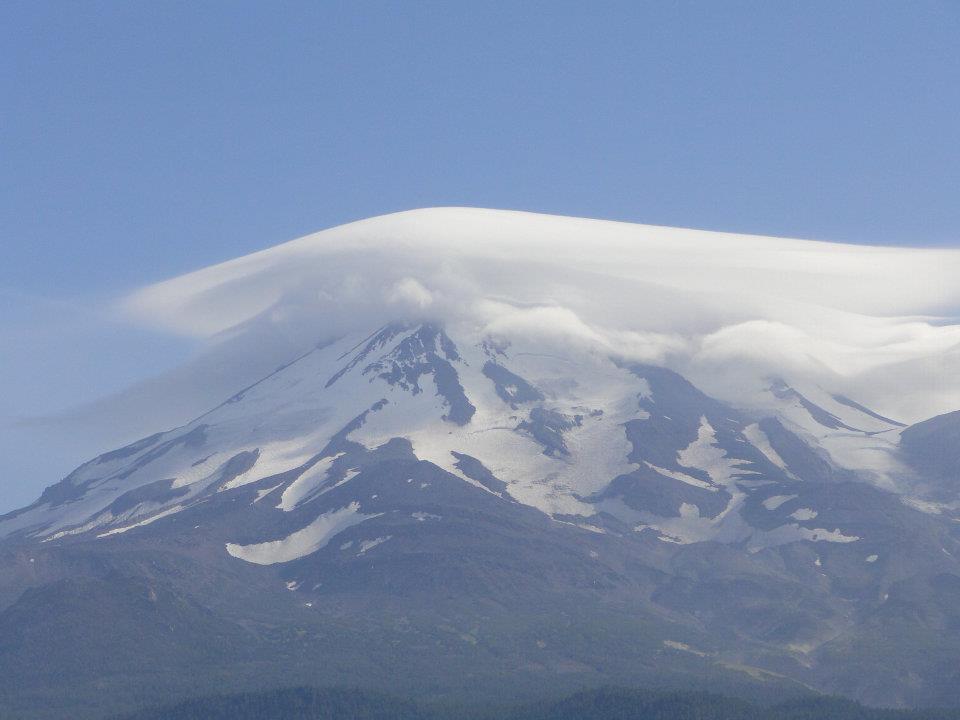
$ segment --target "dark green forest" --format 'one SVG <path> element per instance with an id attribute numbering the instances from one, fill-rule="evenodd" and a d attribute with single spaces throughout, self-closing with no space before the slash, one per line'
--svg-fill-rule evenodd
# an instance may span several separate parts
<path id="1" fill-rule="evenodd" d="M 960 710 L 895 710 L 868 708 L 846 699 L 821 697 L 798 699 L 781 704 L 764 706 L 711 693 L 675 691 L 651 691 L 611 688 L 583 691 L 562 699 L 522 705 L 484 708 L 452 706 L 441 708 L 422 706 L 386 695 L 361 690 L 294 688 L 280 690 L 206 697 L 123 716 L 116 720 L 828 720 L 960 720 Z"/>

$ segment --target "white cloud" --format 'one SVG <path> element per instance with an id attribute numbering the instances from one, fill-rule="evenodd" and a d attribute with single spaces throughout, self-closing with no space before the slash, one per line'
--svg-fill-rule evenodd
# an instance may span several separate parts
<path id="1" fill-rule="evenodd" d="M 406 277 L 394 284 L 386 295 L 387 300 L 390 304 L 421 310 L 428 308 L 434 301 L 433 295 L 424 285 L 414 278 Z"/>
<path id="2" fill-rule="evenodd" d="M 121 310 L 136 321 L 184 335 L 209 339 L 212 354 L 225 338 L 255 354 L 265 333 L 297 348 L 328 335 L 371 328 L 402 315 L 427 314 L 433 319 L 468 325 L 478 333 L 535 338 L 545 344 L 574 344 L 589 351 L 675 365 L 711 392 L 736 401 L 765 374 L 798 375 L 852 395 L 882 410 L 913 420 L 960 407 L 955 361 L 960 351 L 960 325 L 936 317 L 955 315 L 960 303 L 960 250 L 885 248 L 706 232 L 500 211 L 447 208 L 400 213 L 333 228 L 270 249 L 143 288 L 123 301 Z"/>

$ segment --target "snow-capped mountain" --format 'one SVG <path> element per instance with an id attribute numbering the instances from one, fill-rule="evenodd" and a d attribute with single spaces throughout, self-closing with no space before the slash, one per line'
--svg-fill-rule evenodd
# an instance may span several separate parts
<path id="1" fill-rule="evenodd" d="M 299 508 L 325 508 L 324 495 L 348 484 L 362 472 L 365 456 L 400 440 L 410 454 L 503 501 L 525 504 L 553 519 L 603 533 L 609 523 L 678 544 L 706 541 L 743 542 L 752 551 L 800 540 L 847 543 L 861 539 L 836 527 L 817 527 L 818 511 L 800 507 L 774 528 L 753 528 L 744 515 L 758 503 L 770 510 L 798 480 L 823 481 L 845 474 L 891 489 L 913 487 L 910 470 L 900 459 L 897 441 L 903 424 L 885 418 L 852 401 L 819 393 L 818 404 L 780 380 L 770 381 L 771 415 L 756 418 L 706 397 L 678 375 L 666 369 L 577 353 L 546 355 L 476 336 L 458 342 L 440 326 L 392 323 L 364 337 L 347 336 L 314 348 L 180 429 L 154 435 L 95 459 L 47 490 L 35 505 L 0 521 L 1 533 L 49 542 L 69 537 L 109 538 L 158 521 L 207 502 L 211 495 L 241 490 L 257 492 L 252 502 L 279 511 L 278 518 Z M 288 561 L 319 549 L 340 530 L 381 516 L 374 498 L 358 497 L 294 534 L 254 546 L 227 543 L 231 555 L 261 563 Z"/>
<path id="2" fill-rule="evenodd" d="M 960 660 L 960 560 L 957 413 L 911 424 L 884 415 L 916 404 L 887 399 L 882 413 L 848 391 L 877 376 L 878 359 L 845 376 L 822 371 L 822 360 L 778 363 L 778 353 L 730 352 L 722 335 L 742 333 L 757 287 L 720 313 L 699 295 L 676 311 L 677 335 L 642 309 L 638 326 L 584 321 L 601 310 L 630 315 L 621 305 L 640 296 L 663 304 L 690 283 L 654 229 L 614 228 L 667 267 L 657 283 L 629 277 L 638 267 L 607 267 L 608 288 L 596 285 L 598 262 L 571 263 L 569 244 L 547 257 L 537 237 L 508 256 L 500 245 L 538 225 L 629 255 L 609 228 L 566 219 L 527 220 L 505 236 L 503 215 L 443 212 L 344 231 L 375 266 L 383 290 L 374 302 L 363 274 L 347 274 L 334 254 L 307 270 L 287 270 L 318 251 L 303 241 L 146 290 L 127 302 L 141 309 L 163 299 L 167 322 L 235 328 L 214 350 L 255 352 L 265 318 L 313 339 L 274 370 L 186 424 L 100 455 L 49 487 L 33 505 L 0 518 L 0 636 L 10 638 L 0 669 L 10 685 L 47 697 L 50 676 L 102 683 L 134 665 L 147 686 L 177 693 L 198 678 L 276 684 L 304 677 L 388 687 L 399 682 L 426 692 L 610 682 L 678 682 L 693 675 L 704 685 L 749 685 L 752 692 L 799 691 L 806 686 L 888 704 L 956 701 L 956 678 L 942 676 L 945 659 Z M 438 226 L 494 236 L 474 275 L 451 265 L 428 280 L 414 276 L 427 260 L 408 257 L 390 278 L 394 250 L 414 245 L 420 223 L 431 254 Z M 904 348 L 919 319 L 905 318 L 897 336 L 897 366 L 939 347 L 953 330 L 930 331 L 920 349 Z M 836 308 L 809 311 L 843 326 L 850 320 L 844 293 L 830 292 Z M 780 325 L 799 308 L 802 282 L 784 292 L 795 295 L 777 317 Z M 499 275 L 480 296 L 462 291 L 484 273 Z M 879 322 L 866 317 L 874 355 L 878 353 Z M 701 313 L 723 321 L 691 335 Z M 799 253 L 798 241 L 770 241 L 781 252 Z M 555 300 L 531 306 L 530 285 Z M 194 315 L 201 296 L 221 309 Z M 233 304 L 238 294 L 250 300 L 240 315 Z M 559 305 L 567 291 L 577 312 Z M 681 245 L 694 239 L 661 231 Z M 589 276 L 597 297 L 582 294 Z"/>

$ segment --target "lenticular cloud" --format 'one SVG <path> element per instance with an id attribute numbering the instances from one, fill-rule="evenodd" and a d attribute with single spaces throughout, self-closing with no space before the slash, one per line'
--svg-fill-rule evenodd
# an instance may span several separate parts
<path id="1" fill-rule="evenodd" d="M 773 375 L 819 384 L 833 392 L 848 392 L 908 421 L 960 407 L 960 324 L 951 319 L 960 305 L 960 250 L 887 248 L 740 235 L 491 210 L 446 208 L 397 213 L 336 227 L 282 245 L 143 288 L 122 301 L 122 310 L 138 322 L 209 341 L 209 353 L 262 353 L 281 336 L 292 348 L 399 319 L 429 319 L 469 329 L 477 337 L 535 339 L 547 351 L 559 349 L 661 363 L 680 370 L 712 394 L 747 406 L 758 384 Z"/>

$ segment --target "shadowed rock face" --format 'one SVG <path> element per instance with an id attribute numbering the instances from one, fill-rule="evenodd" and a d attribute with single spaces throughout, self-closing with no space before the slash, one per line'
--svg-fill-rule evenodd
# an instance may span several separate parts
<path id="1" fill-rule="evenodd" d="M 485 487 L 494 492 L 503 493 L 507 491 L 508 484 L 498 479 L 477 459 L 465 454 L 453 451 L 451 454 L 456 458 L 456 467 L 467 477 L 480 483 Z"/>
<path id="2" fill-rule="evenodd" d="M 809 481 L 828 482 L 846 474 L 849 480 L 851 474 L 840 471 L 813 448 L 795 434 L 786 429 L 781 421 L 776 418 L 764 418 L 757 425 L 764 432 L 773 450 L 781 457 L 788 468 L 797 476 Z"/>
<path id="3" fill-rule="evenodd" d="M 920 472 L 940 478 L 960 480 L 960 410 L 936 417 L 909 427 L 901 433 L 901 447 L 908 462 Z"/>
<path id="4" fill-rule="evenodd" d="M 483 374 L 494 382 L 498 396 L 505 402 L 515 409 L 522 404 L 545 400 L 543 394 L 527 381 L 507 369 L 495 361 L 489 360 L 483 366 Z"/>
<path id="5" fill-rule="evenodd" d="M 436 393 L 444 399 L 450 411 L 443 417 L 461 426 L 469 422 L 476 409 L 468 399 L 451 362 L 458 362 L 460 358 L 455 345 L 443 331 L 432 325 L 423 325 L 414 332 L 406 336 L 390 353 L 363 369 L 363 375 L 374 374 L 392 386 L 398 386 L 415 394 L 422 392 L 421 379 L 427 375 L 431 375 L 436 388 Z M 378 342 L 376 337 L 371 343 Z"/>
<path id="6" fill-rule="evenodd" d="M 709 490 L 702 487 L 697 487 L 664 475 L 648 466 L 643 466 L 635 472 L 616 477 L 601 493 L 590 499 L 594 502 L 609 498 L 619 498 L 629 507 L 638 511 L 648 511 L 663 517 L 680 517 L 683 505 L 695 506 L 701 517 L 714 518 L 727 507 L 731 499 L 730 494 L 722 489 Z"/>
<path id="7" fill-rule="evenodd" d="M 119 515 L 144 503 L 161 503 L 181 497 L 190 491 L 186 488 L 171 488 L 172 480 L 162 480 L 144 485 L 127 492 L 111 504 L 109 508 L 112 513 Z"/>
<path id="8" fill-rule="evenodd" d="M 959 686 L 944 683 L 942 669 L 960 658 L 960 547 L 947 496 L 960 445 L 960 413 L 905 428 L 899 452 L 914 468 L 893 487 L 936 486 L 937 502 L 877 485 L 865 471 L 838 463 L 830 443 L 884 443 L 849 418 L 888 422 L 852 400 L 819 406 L 787 387 L 773 394 L 814 419 L 802 427 L 785 415 L 758 416 L 710 398 L 677 373 L 659 367 L 525 353 L 434 325 L 390 324 L 365 337 L 340 339 L 301 356 L 185 427 L 153 436 L 85 464 L 25 509 L 0 520 L 0 714 L 27 718 L 23 708 L 43 707 L 47 717 L 84 717 L 89 687 L 108 687 L 120 697 L 161 697 L 205 684 L 362 683 L 443 698 L 451 693 L 515 695 L 572 683 L 737 683 L 786 691 L 806 685 L 884 704 L 960 702 Z"/>
<path id="9" fill-rule="evenodd" d="M 517 430 L 529 433 L 535 440 L 543 446 L 543 453 L 548 456 L 569 455 L 563 436 L 565 432 L 581 425 L 583 421 L 582 415 L 575 415 L 571 417 L 559 412 L 539 407 L 530 410 L 529 418 L 518 425 Z"/>

